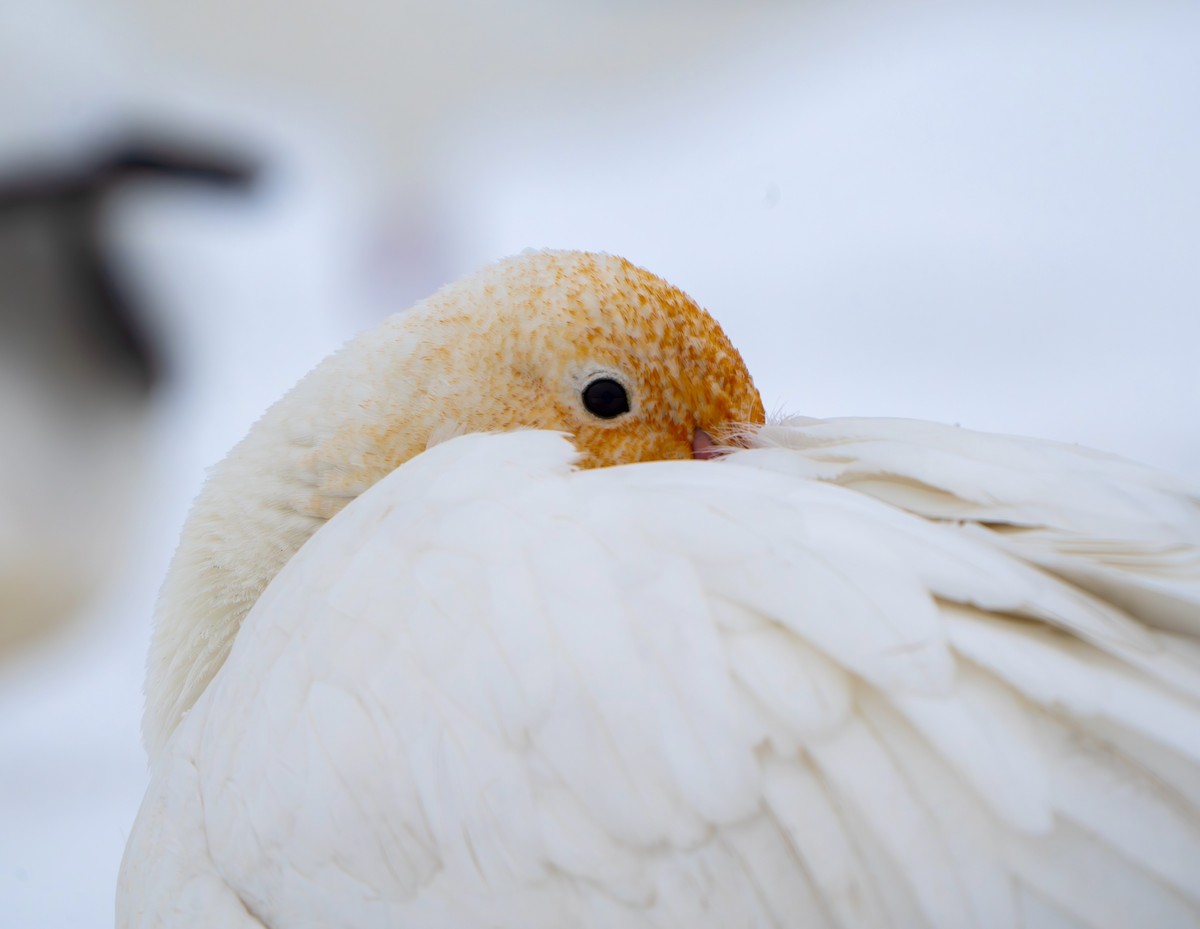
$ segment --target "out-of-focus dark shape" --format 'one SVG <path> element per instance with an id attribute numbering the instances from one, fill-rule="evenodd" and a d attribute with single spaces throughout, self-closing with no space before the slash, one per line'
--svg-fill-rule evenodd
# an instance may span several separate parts
<path id="1" fill-rule="evenodd" d="M 144 181 L 188 183 L 241 191 L 253 182 L 255 171 L 251 162 L 227 153 L 173 142 L 147 133 L 127 132 L 97 144 L 76 157 L 0 168 L 0 421 L 4 453 L 0 458 L 0 651 L 74 614 L 120 564 L 124 536 L 136 521 L 139 480 L 144 470 L 144 434 L 151 391 L 164 378 L 164 365 L 154 332 L 152 308 L 141 305 L 136 287 L 114 255 L 108 209 L 124 187 Z"/>
<path id="2" fill-rule="evenodd" d="M 132 288 L 122 279 L 109 254 L 103 212 L 111 194 L 125 184 L 151 178 L 166 178 L 228 188 L 243 188 L 251 182 L 254 172 L 249 164 L 218 153 L 197 152 L 149 138 L 131 136 L 100 151 L 92 161 L 72 171 L 49 172 L 36 168 L 17 169 L 0 178 L 0 283 L 5 289 L 0 301 L 0 331 L 6 339 L 26 337 L 48 358 L 68 348 L 60 341 L 65 337 L 79 344 L 109 378 L 128 379 L 138 390 L 149 390 L 161 376 L 161 361 L 144 328 L 145 312 L 139 308 Z M 71 325 L 60 325 L 59 315 L 69 318 Z"/>

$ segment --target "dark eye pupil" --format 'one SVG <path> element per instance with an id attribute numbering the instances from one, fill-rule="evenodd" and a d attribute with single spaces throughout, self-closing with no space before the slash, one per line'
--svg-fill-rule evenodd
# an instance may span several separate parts
<path id="1" fill-rule="evenodd" d="M 607 419 L 616 417 L 630 410 L 628 398 L 624 387 L 614 379 L 604 378 L 591 382 L 583 392 L 583 401 L 587 410 L 598 417 Z"/>

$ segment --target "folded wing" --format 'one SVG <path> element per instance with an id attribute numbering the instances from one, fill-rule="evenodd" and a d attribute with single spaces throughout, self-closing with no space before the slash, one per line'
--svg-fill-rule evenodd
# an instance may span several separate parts
<path id="1" fill-rule="evenodd" d="M 402 466 L 335 517 L 287 565 L 246 620 L 227 663 L 177 733 L 156 774 L 123 866 L 121 926 L 233 924 L 229 912 L 249 926 L 549 927 L 1200 926 L 1200 548 L 1197 498 L 1148 470 L 1072 448 L 956 431 L 921 435 L 922 424 L 862 420 L 773 426 L 754 448 L 718 462 L 662 462 L 576 473 L 565 438 L 537 432 L 455 438 Z"/>

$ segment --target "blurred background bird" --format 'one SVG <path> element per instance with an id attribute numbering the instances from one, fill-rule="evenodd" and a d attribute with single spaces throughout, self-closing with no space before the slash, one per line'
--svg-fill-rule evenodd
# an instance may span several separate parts
<path id="1" fill-rule="evenodd" d="M 130 534 L 138 522 L 145 472 L 151 392 L 163 378 L 163 363 L 151 311 L 139 305 L 134 284 L 122 275 L 112 244 L 107 212 L 123 186 L 140 181 L 179 181 L 236 189 L 251 182 L 250 167 L 221 157 L 126 133 L 85 145 L 65 159 L 60 151 L 38 164 L 12 168 L 0 181 L 0 372 L 3 380 L 0 427 L 7 441 L 0 492 L 0 652 L 78 612 L 121 566 Z"/>
<path id="2" fill-rule="evenodd" d="M 768 406 L 813 415 L 902 415 L 1089 444 L 1194 477 L 1200 474 L 1194 346 L 1200 338 L 1195 255 L 1200 244 L 1200 135 L 1191 88 L 1200 84 L 1200 15 L 1192 6 L 1158 1 L 1127 8 L 984 3 L 902 9 L 890 4 L 559 4 L 530 0 L 495 8 L 481 3 L 207 4 L 172 10 L 142 0 L 57 1 L 0 8 L 0 169 L 39 161 L 81 164 L 91 141 L 133 124 L 248 156 L 261 170 L 254 189 L 233 197 L 146 184 L 114 202 L 108 235 L 169 375 L 150 404 L 147 465 L 129 555 L 67 629 L 0 666 L 0 899 L 16 925 L 108 925 L 119 854 L 147 777 L 137 728 L 152 605 L 189 503 L 204 476 L 276 396 L 350 334 L 470 270 L 532 245 L 619 252 L 679 284 L 717 314 L 754 373 Z"/>

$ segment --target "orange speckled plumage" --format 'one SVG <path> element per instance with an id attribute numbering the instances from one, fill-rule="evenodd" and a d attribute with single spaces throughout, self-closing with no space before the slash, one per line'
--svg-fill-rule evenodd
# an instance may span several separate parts
<path id="1" fill-rule="evenodd" d="M 523 270 L 532 264 L 554 269 L 552 288 L 538 287 L 516 305 L 534 319 L 551 307 L 558 311 L 532 332 L 536 350 L 561 355 L 563 382 L 576 388 L 567 396 L 556 390 L 543 391 L 543 399 L 552 401 L 536 423 L 519 423 L 520 409 L 513 412 L 518 424 L 564 429 L 574 434 L 583 466 L 603 466 L 636 461 L 690 457 L 692 436 L 697 428 L 719 433 L 735 423 L 763 423 L 763 404 L 742 359 L 716 321 L 685 294 L 658 277 L 621 258 L 583 253 L 545 253 L 523 257 Z M 631 413 L 614 420 L 580 419 L 577 412 L 581 383 L 570 376 L 571 365 L 594 368 L 625 382 L 631 401 Z"/>

